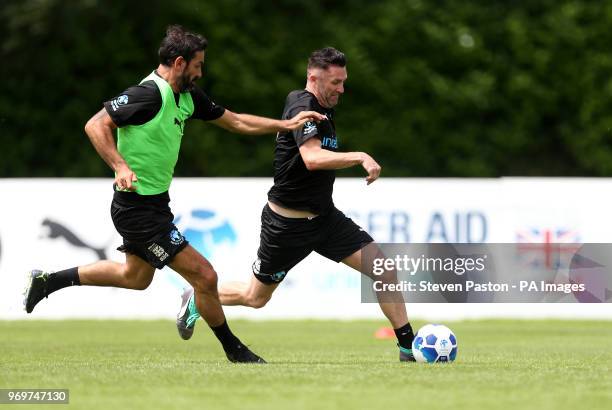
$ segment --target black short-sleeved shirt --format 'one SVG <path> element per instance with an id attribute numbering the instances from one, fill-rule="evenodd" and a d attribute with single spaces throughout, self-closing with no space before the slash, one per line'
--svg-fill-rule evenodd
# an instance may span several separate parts
<path id="1" fill-rule="evenodd" d="M 297 90 L 291 92 L 287 97 L 282 119 L 289 119 L 302 111 L 310 110 L 325 114 L 328 120 L 317 123 L 311 122 L 305 123 L 303 127 L 297 130 L 278 133 L 276 141 L 274 164 L 274 184 L 268 193 L 268 199 L 272 202 L 287 208 L 309 211 L 321 215 L 327 214 L 333 207 L 332 195 L 335 178 L 335 170 L 321 170 L 309 171 L 306 167 L 299 151 L 299 147 L 311 138 L 317 138 L 321 143 L 321 148 L 337 152 L 338 144 L 335 130 L 333 109 L 327 109 L 321 106 L 313 94 L 305 90 Z"/>
<path id="2" fill-rule="evenodd" d="M 119 127 L 131 125 L 142 125 L 153 119 L 160 109 L 162 104 L 162 98 L 158 87 L 153 80 L 149 80 L 137 85 L 130 87 L 118 96 L 108 101 L 104 102 L 104 106 L 114 123 Z M 225 112 L 225 108 L 214 103 L 204 92 L 200 87 L 196 86 L 190 92 L 194 105 L 194 111 L 190 119 L 198 119 L 206 121 L 214 120 L 222 116 Z M 179 94 L 175 93 L 175 100 L 178 105 Z"/>

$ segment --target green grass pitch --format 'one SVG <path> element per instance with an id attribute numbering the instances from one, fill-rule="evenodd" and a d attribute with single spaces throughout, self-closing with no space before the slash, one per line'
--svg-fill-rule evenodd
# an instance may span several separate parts
<path id="1" fill-rule="evenodd" d="M 399 362 L 393 340 L 374 340 L 373 333 L 384 321 L 230 321 L 232 328 L 251 348 L 269 361 L 269 365 L 237 365 L 226 362 L 220 346 L 201 320 L 191 341 L 180 341 L 172 321 L 0 321 L 0 388 L 69 388 L 70 405 L 0 405 L 0 410 L 5 408 L 136 409 L 387 409 L 579 409 L 612 409 L 612 321 L 516 321 L 504 320 L 449 322 L 458 339 L 459 351 L 456 363 L 431 365 Z M 415 328 L 425 323 L 414 322 Z"/>

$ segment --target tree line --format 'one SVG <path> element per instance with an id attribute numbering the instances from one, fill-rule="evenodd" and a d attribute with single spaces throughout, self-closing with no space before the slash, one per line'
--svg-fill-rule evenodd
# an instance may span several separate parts
<path id="1" fill-rule="evenodd" d="M 0 144 L 6 151 L 0 166 L 0 177 L 52 176 L 89 177 L 108 176 L 112 173 L 95 152 L 83 131 L 84 123 L 108 100 L 139 81 L 157 66 L 157 48 L 168 24 L 179 23 L 209 39 L 202 87 L 218 103 L 236 111 L 280 118 L 287 92 L 304 87 L 306 59 L 312 50 L 331 45 L 347 53 L 349 79 L 337 110 L 336 124 L 341 151 L 367 151 L 383 165 L 383 176 L 416 177 L 577 176 L 612 176 L 612 3 L 550 0 L 499 2 L 479 0 L 459 1 L 388 0 L 377 2 L 359 0 L 185 1 L 3 0 L 0 10 L 0 48 L 3 58 L 0 92 Z M 271 176 L 274 136 L 236 136 L 198 120 L 187 124 L 177 171 L 178 176 Z M 359 169 L 342 170 L 340 175 L 362 175 Z"/>

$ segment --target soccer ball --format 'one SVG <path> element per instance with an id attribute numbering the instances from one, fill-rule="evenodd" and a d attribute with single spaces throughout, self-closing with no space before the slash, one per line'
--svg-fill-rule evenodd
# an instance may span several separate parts
<path id="1" fill-rule="evenodd" d="M 449 328 L 443 325 L 435 324 L 428 324 L 419 329 L 412 343 L 412 352 L 417 362 L 423 363 L 446 362 L 451 362 L 455 360 L 457 353 L 457 341 L 455 336 Z"/>

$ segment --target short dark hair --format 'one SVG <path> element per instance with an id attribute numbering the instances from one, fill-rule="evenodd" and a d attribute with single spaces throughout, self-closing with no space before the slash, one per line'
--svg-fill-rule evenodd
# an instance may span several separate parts
<path id="1" fill-rule="evenodd" d="M 166 35 L 162 41 L 158 53 L 160 63 L 167 66 L 171 66 L 177 57 L 181 56 L 188 62 L 193 58 L 196 52 L 205 50 L 208 44 L 207 40 L 200 34 L 188 32 L 181 25 L 169 25 L 166 30 Z"/>
<path id="2" fill-rule="evenodd" d="M 346 58 L 344 54 L 340 51 L 332 47 L 325 47 L 325 48 L 313 51 L 310 56 L 308 62 L 308 69 L 315 68 L 327 69 L 330 65 L 334 65 L 342 67 L 346 66 Z"/>

